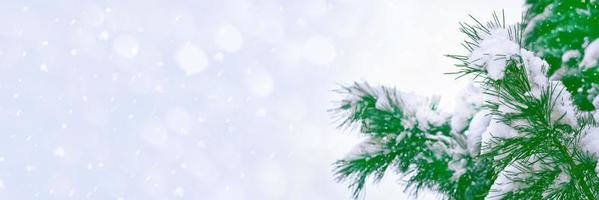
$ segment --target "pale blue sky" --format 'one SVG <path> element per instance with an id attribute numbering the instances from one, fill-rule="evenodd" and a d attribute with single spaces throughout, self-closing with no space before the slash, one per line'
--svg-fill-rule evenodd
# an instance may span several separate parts
<path id="1" fill-rule="evenodd" d="M 327 110 L 338 97 L 330 91 L 338 84 L 359 80 L 388 85 L 426 95 L 440 94 L 446 109 L 451 110 L 452 98 L 464 83 L 442 74 L 453 70 L 451 61 L 442 54 L 463 52 L 459 44 L 463 37 L 458 30 L 458 22 L 467 19 L 467 13 L 488 20 L 492 11 L 505 9 L 508 22 L 520 19 L 522 2 L 517 0 L 480 1 L 476 0 L 453 1 L 385 0 L 372 1 L 350 0 L 305 0 L 299 1 L 241 0 L 162 1 L 158 0 L 112 1 L 64 1 L 0 1 L 0 123 L 3 131 L 0 135 L 0 199 L 204 199 L 209 200 L 350 199 L 350 192 L 333 178 L 331 163 L 345 155 L 360 139 L 356 134 L 336 129 Z M 396 177 L 391 176 L 378 185 L 368 187 L 367 199 L 406 199 Z"/>

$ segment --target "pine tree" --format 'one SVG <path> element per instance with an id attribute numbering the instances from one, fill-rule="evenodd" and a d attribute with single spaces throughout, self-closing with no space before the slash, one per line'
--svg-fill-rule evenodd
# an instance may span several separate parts
<path id="1" fill-rule="evenodd" d="M 597 164 L 599 153 L 599 113 L 599 64 L 599 3 L 587 0 L 528 0 L 522 24 L 506 25 L 503 15 L 494 14 L 491 22 L 483 23 L 473 17 L 471 23 L 460 23 L 460 30 L 467 38 L 462 44 L 467 51 L 467 55 L 447 55 L 457 61 L 457 71 L 450 74 L 460 78 L 469 78 L 473 82 L 462 94 L 453 113 L 447 113 L 438 107 L 438 98 L 428 98 L 386 87 L 374 87 L 366 83 L 356 83 L 341 88 L 337 91 L 345 96 L 332 111 L 341 122 L 340 127 L 358 128 L 365 140 L 346 157 L 335 163 L 337 181 L 347 182 L 355 198 L 359 198 L 368 181 L 378 181 L 388 172 L 402 174 L 407 180 L 405 188 L 416 194 L 424 187 L 436 191 L 446 199 L 599 199 L 599 168 Z"/>

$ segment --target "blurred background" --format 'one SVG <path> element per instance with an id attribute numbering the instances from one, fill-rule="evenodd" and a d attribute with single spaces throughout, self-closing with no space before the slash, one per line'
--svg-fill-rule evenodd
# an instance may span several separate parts
<path id="1" fill-rule="evenodd" d="M 305 199 L 318 200 L 351 199 L 345 184 L 335 182 L 331 164 L 346 155 L 361 138 L 353 130 L 336 130 L 336 123 L 327 111 L 341 97 L 330 91 L 353 81 L 367 81 L 375 85 L 382 84 L 421 94 L 442 96 L 442 108 L 451 111 L 454 97 L 464 85 L 464 81 L 443 73 L 453 71 L 453 61 L 442 55 L 450 53 L 464 53 L 459 43 L 465 38 L 458 32 L 458 22 L 468 20 L 468 13 L 487 21 L 493 11 L 505 9 L 507 22 L 520 20 L 523 2 L 519 0 L 463 1 L 378 0 L 374 1 L 350 0 L 203 0 L 197 1 L 161 0 L 37 1 L 0 1 L 0 199 L 204 199 L 208 200 Z M 366 199 L 414 199 L 402 190 L 400 177 L 391 175 L 376 185 L 368 185 Z M 424 192 L 419 199 L 437 198 L 436 194 Z"/>

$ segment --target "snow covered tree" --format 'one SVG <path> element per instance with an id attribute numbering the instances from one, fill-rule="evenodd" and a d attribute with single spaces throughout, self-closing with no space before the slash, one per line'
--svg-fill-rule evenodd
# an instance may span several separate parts
<path id="1" fill-rule="evenodd" d="M 402 174 L 407 180 L 405 187 L 416 194 L 424 187 L 438 192 L 448 199 L 599 199 L 599 168 L 597 164 L 599 153 L 599 97 L 599 64 L 599 3 L 587 0 L 528 0 L 522 24 L 506 25 L 503 15 L 493 15 L 493 20 L 484 24 L 473 17 L 471 23 L 460 23 L 460 30 L 467 38 L 462 44 L 467 51 L 466 55 L 447 55 L 458 61 L 456 73 L 451 73 L 460 78 L 470 78 L 472 83 L 457 100 L 453 113 L 447 113 L 438 107 L 438 98 L 428 98 L 386 87 L 373 87 L 366 83 L 356 83 L 342 88 L 338 91 L 346 96 L 332 111 L 341 121 L 340 127 L 358 128 L 365 140 L 346 157 L 335 163 L 336 176 L 339 181 L 347 182 L 355 198 L 359 198 L 367 181 L 378 181 L 388 172 Z"/>

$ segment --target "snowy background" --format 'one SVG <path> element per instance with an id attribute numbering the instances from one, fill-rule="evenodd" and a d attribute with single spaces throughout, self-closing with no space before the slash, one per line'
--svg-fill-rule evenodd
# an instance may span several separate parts
<path id="1" fill-rule="evenodd" d="M 442 54 L 463 52 L 459 44 L 463 37 L 458 30 L 458 22 L 467 19 L 468 12 L 486 21 L 493 10 L 505 9 L 508 22 L 520 19 L 522 2 L 518 0 L 468 1 L 376 0 L 294 0 L 234 0 L 166 1 L 152 0 L 40 1 L 0 1 L 0 193 L 0 199 L 202 199 L 210 200 L 297 199 L 350 199 L 350 191 L 333 179 L 331 163 L 345 155 L 360 138 L 355 134 L 338 130 L 327 111 L 338 96 L 330 91 L 340 83 L 363 80 L 376 84 L 385 84 L 425 95 L 441 94 L 444 107 L 451 111 L 452 100 L 462 83 L 443 73 L 452 71 L 453 62 Z M 390 176 L 380 184 L 368 187 L 368 199 L 409 199 L 397 183 L 397 177 Z"/>

